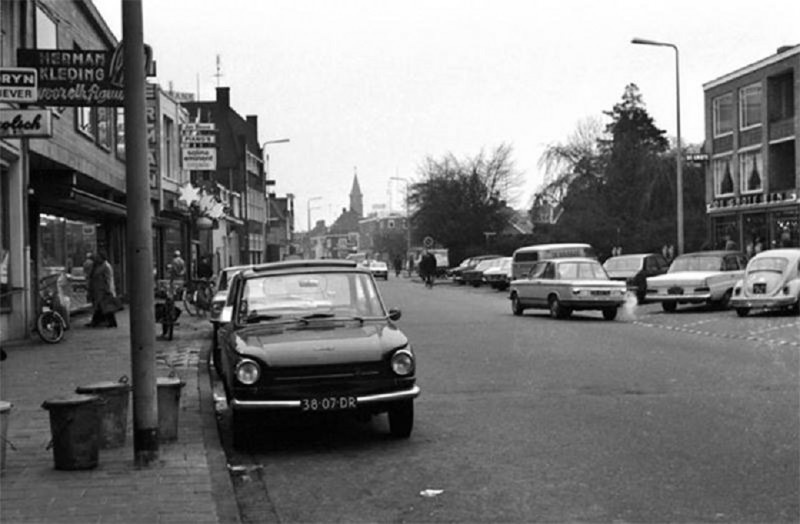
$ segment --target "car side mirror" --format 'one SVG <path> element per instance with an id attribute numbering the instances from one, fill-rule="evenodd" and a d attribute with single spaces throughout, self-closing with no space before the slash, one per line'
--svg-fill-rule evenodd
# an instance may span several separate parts
<path id="1" fill-rule="evenodd" d="M 232 320 L 233 312 L 233 306 L 224 306 L 220 314 L 220 323 L 228 323 Z"/>
<path id="2" fill-rule="evenodd" d="M 402 314 L 401 310 L 397 309 L 390 309 L 389 311 L 389 315 L 388 315 L 390 320 L 395 321 L 399 320 L 401 318 Z"/>

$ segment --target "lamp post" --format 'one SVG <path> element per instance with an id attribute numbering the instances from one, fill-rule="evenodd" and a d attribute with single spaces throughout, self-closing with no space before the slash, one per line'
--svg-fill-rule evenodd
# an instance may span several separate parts
<path id="1" fill-rule="evenodd" d="M 680 94 L 679 59 L 679 52 L 678 48 L 675 44 L 639 38 L 632 38 L 631 44 L 671 47 L 675 53 L 676 102 L 676 132 L 677 136 L 676 159 L 676 185 L 677 193 L 676 197 L 677 217 L 677 239 L 676 254 L 682 254 L 684 251 L 684 229 L 683 206 L 683 189 L 681 135 Z"/>
<path id="2" fill-rule="evenodd" d="M 407 237 L 407 249 L 406 258 L 410 255 L 411 251 L 411 224 L 410 217 L 409 194 L 409 183 L 408 179 L 402 177 L 398 177 L 390 177 L 391 180 L 401 181 L 405 183 L 405 199 L 406 215 Z"/>
<path id="3" fill-rule="evenodd" d="M 269 238 L 271 231 L 271 207 L 269 186 L 274 185 L 275 181 L 273 180 L 269 180 L 269 156 L 265 151 L 266 145 L 291 142 L 289 138 L 283 138 L 281 139 L 269 140 L 262 143 L 261 147 L 263 158 L 265 182 L 266 219 L 264 227 L 265 250 L 266 250 L 265 256 L 270 262 L 269 242 Z"/>

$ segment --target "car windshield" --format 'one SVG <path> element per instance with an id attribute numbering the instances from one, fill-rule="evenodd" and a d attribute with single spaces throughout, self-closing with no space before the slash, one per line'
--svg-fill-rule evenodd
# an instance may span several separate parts
<path id="1" fill-rule="evenodd" d="M 704 255 L 700 256 L 685 256 L 676 258 L 667 272 L 671 273 L 682 271 L 718 271 L 722 270 L 723 264 L 723 257 L 719 255 Z"/>
<path id="2" fill-rule="evenodd" d="M 748 270 L 749 273 L 764 271 L 783 273 L 788 264 L 788 260 L 786 258 L 774 257 L 760 257 L 752 260 L 749 265 Z"/>
<path id="3" fill-rule="evenodd" d="M 637 270 L 641 268 L 641 257 L 629 256 L 627 257 L 615 257 L 607 260 L 604 265 L 605 269 L 609 271 Z"/>
<path id="4" fill-rule="evenodd" d="M 587 262 L 567 262 L 558 264 L 558 279 L 563 280 L 607 280 L 608 276 L 602 266 L 597 262 L 585 261 Z"/>
<path id="5" fill-rule="evenodd" d="M 501 259 L 489 259 L 481 262 L 474 268 L 478 271 L 484 271 L 493 267 L 496 267 L 499 263 Z"/>
<path id="6" fill-rule="evenodd" d="M 385 312 L 372 278 L 369 274 L 339 272 L 333 273 L 315 272 L 313 273 L 265 275 L 247 279 L 243 288 L 241 312 L 245 314 L 248 322 L 266 320 L 341 316 L 350 317 L 364 317 L 385 316 Z"/>

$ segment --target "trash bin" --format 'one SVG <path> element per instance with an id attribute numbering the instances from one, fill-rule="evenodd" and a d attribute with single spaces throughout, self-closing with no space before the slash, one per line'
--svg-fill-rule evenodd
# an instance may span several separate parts
<path id="1" fill-rule="evenodd" d="M 5 470 L 8 427 L 9 420 L 12 403 L 5 401 L 0 401 L 0 470 Z"/>
<path id="2" fill-rule="evenodd" d="M 127 377 L 122 377 L 119 382 L 105 381 L 76 388 L 76 393 L 80 394 L 97 395 L 100 399 L 100 430 L 99 441 L 101 449 L 109 449 L 124 446 L 126 437 L 127 419 L 130 388 Z"/>
<path id="3" fill-rule="evenodd" d="M 159 440 L 164 442 L 177 440 L 178 436 L 178 425 L 181 390 L 185 385 L 179 377 L 173 376 L 167 377 L 157 377 L 157 404 L 158 414 Z"/>
<path id="4" fill-rule="evenodd" d="M 52 439 L 47 448 L 53 447 L 55 469 L 62 470 L 79 470 L 96 468 L 98 461 L 100 415 L 99 417 L 100 398 L 95 395 L 72 394 L 47 400 L 42 404 L 43 408 L 49 411 Z"/>

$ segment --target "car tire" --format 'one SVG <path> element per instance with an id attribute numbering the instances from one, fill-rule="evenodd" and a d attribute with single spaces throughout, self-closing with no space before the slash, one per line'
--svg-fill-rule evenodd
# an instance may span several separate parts
<path id="1" fill-rule="evenodd" d="M 797 316 L 800 316 L 800 295 L 794 305 L 790 306 L 789 310 L 790 314 L 793 314 Z"/>
<path id="2" fill-rule="evenodd" d="M 391 435 L 396 438 L 408 438 L 412 432 L 414 419 L 414 411 L 413 400 L 407 400 L 394 403 L 388 412 L 389 427 Z"/>
<path id="3" fill-rule="evenodd" d="M 719 300 L 714 302 L 712 305 L 718 309 L 723 310 L 728 309 L 730 305 L 730 301 L 732 294 L 732 290 L 727 290 Z"/>
<path id="4" fill-rule="evenodd" d="M 618 309 L 617 307 L 607 307 L 602 310 L 602 314 L 604 319 L 607 320 L 613 320 L 617 317 Z"/>
<path id="5" fill-rule="evenodd" d="M 740 307 L 736 308 L 736 314 L 740 317 L 745 317 L 749 314 L 750 308 L 744 307 Z"/>
<path id="6" fill-rule="evenodd" d="M 524 312 L 524 308 L 521 303 L 518 297 L 517 293 L 513 293 L 511 297 L 511 306 L 513 315 L 517 316 L 521 316 Z"/>
<path id="7" fill-rule="evenodd" d="M 557 319 L 561 319 L 565 318 L 569 316 L 569 310 L 561 305 L 559 298 L 554 296 L 549 299 L 549 308 L 551 317 Z"/>
<path id="8" fill-rule="evenodd" d="M 246 450 L 251 447 L 254 439 L 252 434 L 253 430 L 252 415 L 253 414 L 235 410 L 231 410 L 231 428 L 233 444 L 233 448 L 240 450 Z"/>
<path id="9" fill-rule="evenodd" d="M 662 307 L 663 311 L 670 313 L 675 312 L 677 308 L 677 303 L 675 302 L 662 302 Z"/>

